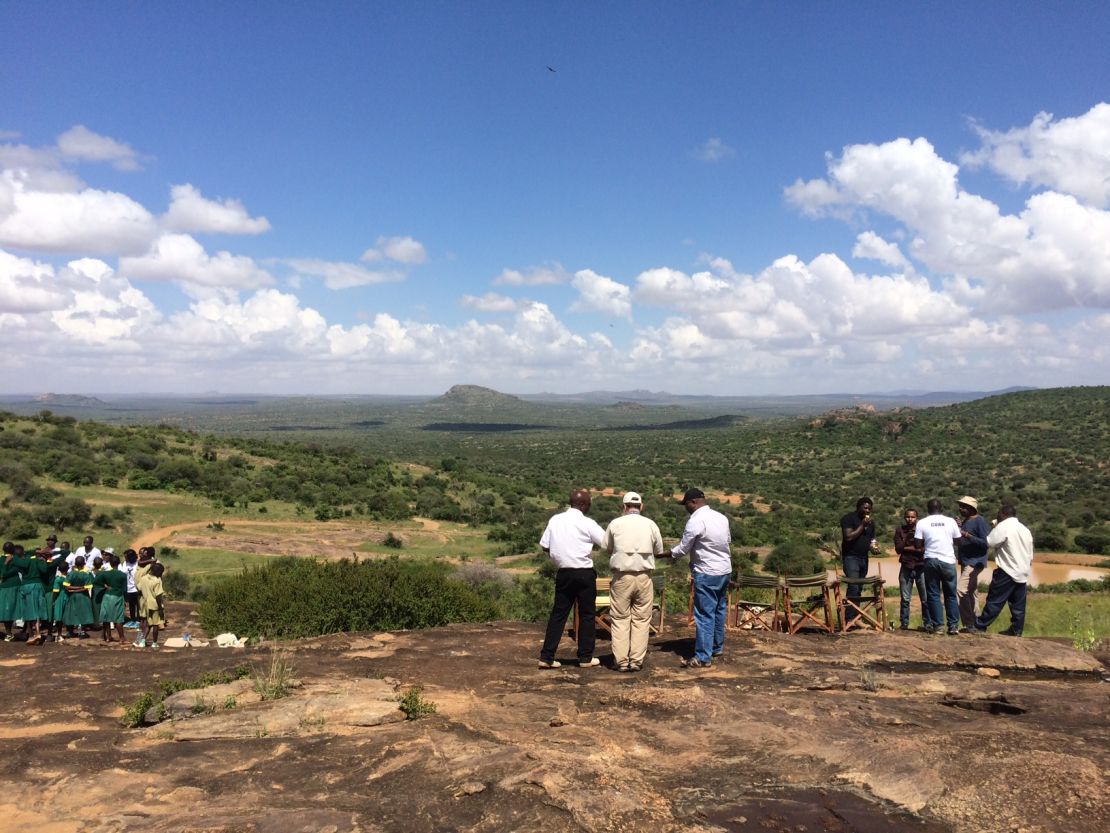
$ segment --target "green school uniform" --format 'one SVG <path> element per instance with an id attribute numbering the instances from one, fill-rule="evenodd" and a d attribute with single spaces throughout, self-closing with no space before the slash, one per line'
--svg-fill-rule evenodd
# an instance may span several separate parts
<path id="1" fill-rule="evenodd" d="M 52 620 L 55 622 L 62 622 L 63 618 L 67 594 L 64 592 L 63 585 L 68 576 L 59 573 L 55 576 L 52 586 L 52 600 L 51 604 L 52 614 Z"/>
<path id="2" fill-rule="evenodd" d="M 19 558 L 12 556 L 0 556 L 0 621 L 9 622 L 19 618 L 16 614 L 20 589 L 22 582 L 22 573 L 26 571 L 29 561 L 26 556 Z"/>
<path id="3" fill-rule="evenodd" d="M 16 617 L 28 622 L 49 620 L 49 606 L 47 602 L 47 596 L 43 586 L 42 576 L 49 571 L 49 562 L 37 557 L 32 557 L 29 561 L 27 570 L 24 574 L 16 610 Z"/>
<path id="4" fill-rule="evenodd" d="M 46 571 L 41 575 L 44 590 L 47 595 L 50 595 L 57 572 L 58 566 L 64 561 L 69 553 L 68 551 L 60 551 L 57 555 L 47 559 L 45 563 L 47 566 Z"/>
<path id="5" fill-rule="evenodd" d="M 125 622 L 124 609 L 124 603 L 127 584 L 127 575 L 120 569 L 104 569 L 96 576 L 93 583 L 95 597 L 99 593 L 99 622 L 113 624 Z"/>
<path id="6" fill-rule="evenodd" d="M 63 584 L 63 593 L 68 588 L 80 588 L 83 592 L 68 592 L 62 621 L 68 626 L 86 626 L 92 624 L 94 617 L 89 591 L 94 577 L 89 571 L 82 569 L 72 569 L 67 575 Z"/>

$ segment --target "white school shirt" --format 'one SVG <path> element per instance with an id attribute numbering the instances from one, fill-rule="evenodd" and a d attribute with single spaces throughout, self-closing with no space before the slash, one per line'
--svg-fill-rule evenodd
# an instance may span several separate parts
<path id="1" fill-rule="evenodd" d="M 996 565 L 1018 583 L 1028 583 L 1033 557 L 1033 540 L 1030 530 L 1015 517 L 1008 517 L 997 524 L 987 537 L 988 546 L 994 549 Z"/>
<path id="2" fill-rule="evenodd" d="M 136 580 L 137 576 L 138 566 L 137 562 L 132 564 L 125 561 L 120 565 L 119 569 L 125 573 L 127 578 L 127 583 L 126 592 L 131 593 L 138 592 Z"/>
<path id="3" fill-rule="evenodd" d="M 551 517 L 540 540 L 540 546 L 547 551 L 554 562 L 559 569 L 591 568 L 594 566 L 591 554 L 593 548 L 602 544 L 604 532 L 597 522 L 586 516 L 576 507 L 569 507 L 566 511 Z"/>
<path id="4" fill-rule="evenodd" d="M 938 514 L 927 516 L 919 520 L 915 528 L 915 539 L 924 541 L 924 558 L 937 560 L 945 563 L 956 564 L 954 541 L 962 538 L 962 532 L 955 520 L 947 516 Z"/>
<path id="5" fill-rule="evenodd" d="M 716 576 L 730 574 L 732 570 L 730 552 L 731 536 L 728 518 L 704 504 L 690 515 L 679 544 L 671 550 L 672 557 L 690 556 L 692 571 L 703 575 Z"/>

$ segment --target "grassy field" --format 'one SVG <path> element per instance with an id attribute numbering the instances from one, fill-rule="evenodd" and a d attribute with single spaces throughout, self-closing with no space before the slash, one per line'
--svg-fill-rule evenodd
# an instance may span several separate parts
<path id="1" fill-rule="evenodd" d="M 1086 638 L 1110 640 L 1110 593 L 1067 593 L 1063 594 L 1029 593 L 1023 636 L 1034 637 L 1042 636 L 1069 637 L 1079 641 Z M 989 630 L 995 634 L 1010 627 L 1010 614 L 1007 606 Z M 886 598 L 888 616 L 897 624 L 900 603 L 897 598 Z M 915 629 L 922 624 L 919 606 L 915 600 L 911 607 L 910 626 Z M 986 599 L 981 593 L 981 603 Z"/>

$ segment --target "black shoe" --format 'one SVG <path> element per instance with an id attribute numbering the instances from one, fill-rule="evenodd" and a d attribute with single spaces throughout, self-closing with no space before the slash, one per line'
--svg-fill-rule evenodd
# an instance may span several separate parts
<path id="1" fill-rule="evenodd" d="M 960 631 L 959 630 L 958 628 L 949 628 L 947 631 L 947 635 L 958 635 Z"/>
<path id="2" fill-rule="evenodd" d="M 1000 632 L 1001 635 L 1020 637 L 1022 634 L 1019 632 L 1015 632 L 1012 627 Z"/>

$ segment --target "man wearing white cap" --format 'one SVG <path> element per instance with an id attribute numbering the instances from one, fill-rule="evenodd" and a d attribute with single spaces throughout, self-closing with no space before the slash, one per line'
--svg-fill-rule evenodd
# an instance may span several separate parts
<path id="1" fill-rule="evenodd" d="M 958 549 L 957 556 L 959 571 L 957 586 L 957 596 L 961 622 L 965 631 L 974 630 L 976 619 L 980 611 L 977 588 L 979 575 L 987 565 L 988 543 L 987 538 L 991 530 L 986 520 L 978 514 L 976 498 L 965 495 L 958 500 L 958 510 L 961 518 L 958 522 L 962 535 L 961 539 L 957 542 Z"/>
<path id="2" fill-rule="evenodd" d="M 610 595 L 611 646 L 617 671 L 632 672 L 641 670 L 647 650 L 654 593 L 651 574 L 655 566 L 655 557 L 663 553 L 662 535 L 655 522 L 641 514 L 642 498 L 637 492 L 626 492 L 623 497 L 623 514 L 612 521 L 606 530 L 602 546 L 610 555 L 611 586 Z"/>

